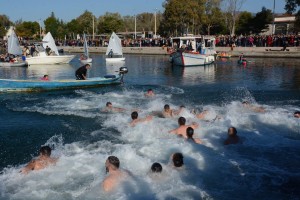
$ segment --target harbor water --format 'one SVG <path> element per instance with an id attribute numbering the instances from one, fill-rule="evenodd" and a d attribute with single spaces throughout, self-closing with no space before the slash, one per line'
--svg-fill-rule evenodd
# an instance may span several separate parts
<path id="1" fill-rule="evenodd" d="M 126 59 L 124 63 L 106 63 L 103 55 L 93 54 L 92 68 L 87 72 L 90 78 L 114 73 L 121 67 L 126 66 L 129 71 L 124 78 L 125 84 L 93 88 L 30 93 L 0 93 L 0 199 L 131 199 L 285 199 L 299 199 L 300 171 L 300 119 L 294 118 L 293 113 L 300 108 L 300 59 L 278 59 L 248 58 L 248 65 L 238 65 L 236 58 L 219 60 L 215 64 L 203 67 L 190 67 L 184 68 L 171 65 L 167 56 L 125 55 Z M 11 79 L 38 79 L 47 73 L 52 80 L 74 78 L 75 70 L 81 66 L 78 54 L 69 65 L 30 66 L 25 68 L 18 67 L 14 68 L 4 67 L 0 68 L 0 78 Z M 177 121 L 178 117 L 162 119 L 158 113 L 162 111 L 165 104 L 176 110 L 181 105 L 186 106 L 181 116 L 186 117 L 188 125 L 195 121 L 200 125 L 195 131 L 195 137 L 202 140 L 204 144 L 192 144 L 168 132 L 178 126 Z M 120 168 L 131 171 L 132 177 L 111 193 L 102 192 L 101 183 L 106 176 L 105 169 L 105 161 L 110 154 L 120 158 Z M 47 144 L 53 149 L 52 156 L 58 158 L 56 165 L 24 175 L 19 172 L 29 161 L 37 156 L 39 148 Z M 223 145 L 227 135 L 227 128 L 235 126 L 242 142 L 235 145 Z M 153 114 L 153 120 L 146 123 L 141 123 L 134 127 L 129 126 L 131 111 L 138 109 L 140 119 Z M 184 157 L 184 168 L 179 170 L 173 168 L 170 164 L 170 155 L 180 151 Z M 157 177 L 150 176 L 150 167 L 155 161 L 163 165 L 163 172 Z M 126 108 L 124 112 L 107 113 L 102 111 L 108 101 L 117 107 Z M 263 107 L 266 112 L 256 112 L 243 106 L 242 101 L 248 101 L 254 106 Z M 191 110 L 198 112 L 205 110 L 209 111 L 204 121 L 192 115 Z M 154 90 L 155 96 L 151 98 L 143 96 L 149 88 Z"/>

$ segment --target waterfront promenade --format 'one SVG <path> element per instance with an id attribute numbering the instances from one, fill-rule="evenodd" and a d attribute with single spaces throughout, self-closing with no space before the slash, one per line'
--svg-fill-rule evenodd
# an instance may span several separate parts
<path id="1" fill-rule="evenodd" d="M 226 52 L 235 57 L 239 56 L 242 52 L 246 57 L 253 57 L 280 58 L 300 58 L 300 47 L 288 47 L 287 50 L 289 51 L 281 51 L 282 47 L 234 47 L 233 50 L 229 47 L 216 47 L 216 52 Z M 168 47 L 123 47 L 123 54 L 132 54 L 153 55 L 168 55 Z M 58 47 L 64 49 L 64 52 L 73 53 L 83 53 L 83 47 L 62 46 L 64 47 Z M 90 53 L 98 53 L 102 54 L 106 52 L 107 47 L 89 47 Z"/>

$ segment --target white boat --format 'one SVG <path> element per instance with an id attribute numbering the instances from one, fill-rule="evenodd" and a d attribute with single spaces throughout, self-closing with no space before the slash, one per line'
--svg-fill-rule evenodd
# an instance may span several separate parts
<path id="1" fill-rule="evenodd" d="M 79 59 L 81 63 L 85 64 L 90 63 L 92 62 L 92 58 L 89 57 L 89 53 L 88 46 L 85 33 L 84 34 L 84 55 L 83 59 L 82 57 Z"/>
<path id="2" fill-rule="evenodd" d="M 9 54 L 17 56 L 16 58 L 12 59 L 14 61 L 6 62 L 0 62 L 0 66 L 5 67 L 16 67 L 27 66 L 27 63 L 20 59 L 22 58 L 19 57 L 17 57 L 22 55 L 22 50 L 19 44 L 19 42 L 18 38 L 15 33 L 13 29 L 11 33 L 11 34 L 8 39 L 8 46 L 7 50 L 8 54 Z"/>
<path id="3" fill-rule="evenodd" d="M 43 42 L 41 43 L 34 43 L 35 48 L 36 50 L 36 54 L 35 52 L 34 56 L 26 57 L 26 60 L 29 65 L 40 64 L 66 64 L 70 62 L 75 56 L 76 55 L 59 55 L 59 53 L 54 40 L 50 32 L 48 32 L 46 36 L 43 38 Z M 51 54 L 49 55 L 47 54 L 45 49 L 47 46 L 51 48 Z"/>
<path id="4" fill-rule="evenodd" d="M 125 57 L 123 57 L 123 53 L 122 48 L 121 39 L 113 32 L 110 38 L 108 48 L 107 46 L 106 57 L 106 61 L 110 62 L 114 62 L 125 61 Z"/>
<path id="5" fill-rule="evenodd" d="M 179 37 L 171 38 L 173 48 L 176 49 L 171 55 L 170 57 L 170 61 L 175 65 L 184 66 L 196 66 L 207 65 L 211 64 L 216 61 L 215 60 L 216 51 L 215 50 L 215 40 L 213 37 L 193 36 L 188 36 L 184 37 Z"/>

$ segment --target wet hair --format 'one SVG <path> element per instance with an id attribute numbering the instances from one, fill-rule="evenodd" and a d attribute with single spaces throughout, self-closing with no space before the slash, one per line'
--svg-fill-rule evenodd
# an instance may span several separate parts
<path id="1" fill-rule="evenodd" d="M 137 119 L 138 117 L 138 113 L 135 111 L 131 113 L 131 118 L 133 119 Z"/>
<path id="2" fill-rule="evenodd" d="M 187 137 L 190 139 L 191 138 L 193 138 L 194 130 L 192 127 L 188 127 L 186 130 Z"/>
<path id="3" fill-rule="evenodd" d="M 39 151 L 39 152 L 41 155 L 50 157 L 51 153 L 51 148 L 48 146 L 42 146 Z"/>
<path id="4" fill-rule="evenodd" d="M 151 171 L 154 173 L 161 173 L 162 172 L 162 168 L 161 164 L 156 162 L 157 163 L 153 163 L 151 167 Z"/>
<path id="5" fill-rule="evenodd" d="M 167 109 L 170 109 L 170 107 L 167 103 L 164 107 L 165 111 Z"/>
<path id="6" fill-rule="evenodd" d="M 175 167 L 180 167 L 184 165 L 183 158 L 183 157 L 182 153 L 174 153 L 172 157 L 172 160 Z"/>
<path id="7" fill-rule="evenodd" d="M 85 64 L 85 67 L 89 67 L 88 66 L 90 67 L 90 64 Z"/>
<path id="8" fill-rule="evenodd" d="M 48 77 L 47 73 L 46 75 L 45 73 L 44 78 Z"/>
<path id="9" fill-rule="evenodd" d="M 179 117 L 178 122 L 179 125 L 185 125 L 186 121 L 187 120 L 183 117 Z"/>
<path id="10" fill-rule="evenodd" d="M 228 135 L 231 136 L 236 136 L 237 135 L 237 131 L 235 127 L 232 127 L 228 128 Z M 229 134 L 232 133 L 234 134 Z"/>
<path id="11" fill-rule="evenodd" d="M 246 104 L 246 105 L 250 103 L 247 101 L 243 101 L 242 104 Z"/>
<path id="12" fill-rule="evenodd" d="M 296 111 L 295 110 L 294 115 L 300 115 L 300 111 Z"/>
<path id="13" fill-rule="evenodd" d="M 114 166 L 114 167 L 118 169 L 120 165 L 120 163 L 119 159 L 115 156 L 109 156 L 107 159 L 110 164 Z"/>
<path id="14" fill-rule="evenodd" d="M 111 102 L 107 102 L 106 105 L 107 106 L 112 105 L 112 103 Z"/>
<path id="15" fill-rule="evenodd" d="M 180 108 L 185 108 L 185 106 L 183 105 L 181 105 Z"/>
<path id="16" fill-rule="evenodd" d="M 153 90 L 152 89 L 148 89 L 148 92 L 152 92 Z"/>

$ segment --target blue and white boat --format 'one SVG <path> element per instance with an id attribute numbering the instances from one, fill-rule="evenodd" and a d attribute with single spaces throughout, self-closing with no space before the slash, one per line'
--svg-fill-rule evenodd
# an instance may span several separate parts
<path id="1" fill-rule="evenodd" d="M 115 84 L 119 84 L 123 82 L 123 77 L 128 71 L 126 67 L 120 67 L 119 74 L 115 75 L 107 75 L 103 77 L 88 78 L 87 80 L 77 80 L 73 79 L 61 80 L 52 80 L 48 81 L 38 80 L 26 80 L 6 79 L 0 79 L 0 92 L 27 92 L 42 91 L 57 90 L 72 89 L 83 88 L 96 87 L 106 85 Z"/>

